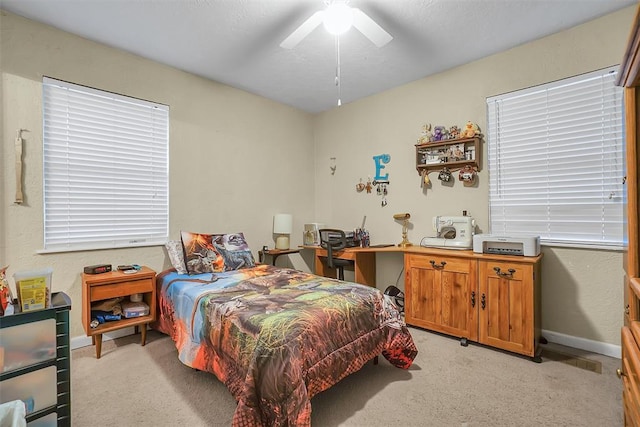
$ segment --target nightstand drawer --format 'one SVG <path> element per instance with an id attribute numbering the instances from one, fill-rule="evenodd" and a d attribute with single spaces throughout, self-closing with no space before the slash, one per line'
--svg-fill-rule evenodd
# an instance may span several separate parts
<path id="1" fill-rule="evenodd" d="M 95 285 L 91 286 L 91 301 L 98 301 L 118 297 L 126 296 L 137 293 L 153 292 L 153 279 L 143 279 L 141 280 L 137 280 L 100 285 Z"/>

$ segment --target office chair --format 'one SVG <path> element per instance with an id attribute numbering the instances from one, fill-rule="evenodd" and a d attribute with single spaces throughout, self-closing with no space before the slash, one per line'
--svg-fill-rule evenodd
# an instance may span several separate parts
<path id="1" fill-rule="evenodd" d="M 338 270 L 338 277 L 340 280 L 344 280 L 344 267 L 349 266 L 354 264 L 352 260 L 349 260 L 333 257 L 333 252 L 346 248 L 347 244 L 345 234 L 343 230 L 335 229 L 319 229 L 320 241 L 320 245 L 322 248 L 327 250 L 327 257 L 322 257 L 327 266 L 327 267 Z"/>

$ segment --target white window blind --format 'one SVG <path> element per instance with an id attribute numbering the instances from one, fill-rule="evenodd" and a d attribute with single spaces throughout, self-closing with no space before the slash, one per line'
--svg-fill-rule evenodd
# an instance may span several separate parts
<path id="1" fill-rule="evenodd" d="M 542 243 L 582 247 L 620 248 L 624 243 L 623 214 L 625 195 L 623 186 L 624 166 L 623 92 L 615 83 L 616 68 L 611 68 L 487 99 L 490 233 L 508 236 L 539 235 Z"/>
<path id="2" fill-rule="evenodd" d="M 81 86 L 45 77 L 43 81 L 44 155 L 44 251 L 66 251 L 153 245 L 165 243 L 168 236 L 168 134 L 169 110 L 166 106 Z"/>

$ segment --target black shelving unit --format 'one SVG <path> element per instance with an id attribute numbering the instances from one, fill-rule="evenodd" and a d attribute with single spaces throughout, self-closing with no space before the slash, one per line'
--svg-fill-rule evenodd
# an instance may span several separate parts
<path id="1" fill-rule="evenodd" d="M 57 413 L 57 426 L 62 427 L 71 426 L 71 398 L 70 365 L 69 318 L 69 312 L 71 308 L 71 300 L 64 292 L 52 293 L 51 307 L 43 310 L 21 313 L 0 317 L 0 329 L 10 328 L 49 319 L 54 319 L 56 324 L 55 354 L 43 360 L 0 373 L 0 383 L 11 379 L 53 366 L 56 366 L 57 399 L 56 404 L 41 409 L 28 414 L 26 418 L 27 423 L 31 423 L 53 413 Z M 0 341 L 0 346 L 4 347 L 7 344 Z M 11 349 L 4 348 L 5 353 Z"/>

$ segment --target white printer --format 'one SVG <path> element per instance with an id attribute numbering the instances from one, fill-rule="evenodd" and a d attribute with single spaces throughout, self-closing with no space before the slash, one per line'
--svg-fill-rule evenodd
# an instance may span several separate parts
<path id="1" fill-rule="evenodd" d="M 514 237 L 500 236 L 489 234 L 477 234 L 473 236 L 473 251 L 476 253 L 481 253 L 505 255 L 532 256 L 537 256 L 540 252 L 540 240 L 539 236 L 526 236 Z"/>

